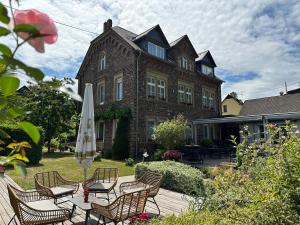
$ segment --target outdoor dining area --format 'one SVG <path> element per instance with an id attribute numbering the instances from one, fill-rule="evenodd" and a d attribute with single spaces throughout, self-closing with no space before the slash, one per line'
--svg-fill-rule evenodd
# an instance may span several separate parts
<path id="1" fill-rule="evenodd" d="M 141 215 L 145 210 L 145 206 L 151 204 L 150 210 L 153 215 L 159 216 L 161 213 L 160 207 L 155 198 L 160 191 L 160 187 L 163 177 L 162 175 L 152 172 L 146 172 L 139 177 L 121 177 L 119 180 L 119 172 L 118 168 L 112 168 L 102 167 L 95 169 L 91 177 L 87 178 L 87 171 L 97 153 L 96 148 L 94 120 L 93 91 L 91 83 L 86 85 L 75 151 L 75 157 L 79 164 L 83 170 L 83 177 L 82 181 L 71 181 L 66 179 L 57 171 L 48 171 L 34 174 L 34 190 L 26 191 L 22 190 L 17 184 L 8 177 L 0 181 L 1 189 L 8 188 L 0 194 L 1 201 L 0 208 L 1 215 L 0 219 L 7 224 L 35 225 L 46 224 L 56 224 L 60 223 L 65 224 L 115 224 L 127 222 L 133 217 Z M 183 208 L 187 208 L 188 204 L 183 202 L 179 193 L 173 193 L 164 189 L 161 202 L 170 202 L 173 200 L 177 207 L 171 205 L 165 204 L 163 214 L 170 213 L 180 213 Z"/>
<path id="2" fill-rule="evenodd" d="M 82 183 L 78 183 L 66 180 L 56 171 L 39 173 L 34 176 L 35 186 L 35 191 L 23 191 L 9 184 L 7 186 L 10 203 L 14 213 L 8 224 L 16 223 L 17 220 L 21 225 L 38 224 L 49 224 L 62 223 L 66 221 L 72 221 L 73 216 L 77 208 L 80 208 L 85 214 L 84 224 L 88 224 L 91 212 L 98 216 L 97 224 L 105 224 L 109 222 L 116 224 L 123 222 L 129 219 L 133 216 L 137 216 L 144 212 L 146 201 L 152 200 L 156 204 L 157 210 L 157 215 L 161 214 L 158 206 L 155 201 L 155 197 L 159 190 L 162 177 L 160 174 L 148 173 L 140 178 L 130 182 L 123 182 L 119 184 L 118 196 L 115 189 L 118 181 L 118 169 L 114 168 L 97 168 L 91 178 Z M 72 206 L 72 208 L 62 205 L 67 202 Z"/>

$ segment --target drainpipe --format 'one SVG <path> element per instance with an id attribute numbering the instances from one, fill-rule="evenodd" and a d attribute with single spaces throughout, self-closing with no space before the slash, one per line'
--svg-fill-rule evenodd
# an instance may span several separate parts
<path id="1" fill-rule="evenodd" d="M 136 135 L 135 152 L 135 156 L 137 159 L 138 149 L 138 136 L 139 120 L 139 58 L 141 55 L 141 51 L 138 51 L 139 53 L 137 57 L 136 64 Z"/>

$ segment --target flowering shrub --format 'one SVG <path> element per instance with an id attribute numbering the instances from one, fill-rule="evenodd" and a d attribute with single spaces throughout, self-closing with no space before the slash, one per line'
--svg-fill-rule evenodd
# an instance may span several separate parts
<path id="1" fill-rule="evenodd" d="M 242 131 L 243 141 L 237 146 L 240 156 L 241 163 L 238 170 L 228 170 L 216 176 L 212 182 L 212 186 L 214 191 L 206 203 L 203 210 L 199 211 L 190 211 L 177 217 L 175 216 L 170 216 L 159 221 L 151 221 L 155 225 L 183 225 L 196 224 L 209 225 L 213 224 L 256 225 L 274 224 L 285 225 L 299 224 L 300 217 L 300 136 L 298 128 L 289 123 L 284 126 L 280 127 L 272 125 L 268 125 L 267 140 L 258 140 L 254 142 L 248 142 L 251 135 L 248 131 Z"/>
<path id="2" fill-rule="evenodd" d="M 167 160 L 172 160 L 179 161 L 181 159 L 182 155 L 179 151 L 175 150 L 168 150 L 163 154 L 162 159 Z"/>
<path id="3" fill-rule="evenodd" d="M 147 212 L 145 212 L 141 213 L 141 214 L 137 216 L 133 215 L 135 216 L 130 217 L 129 222 L 129 224 L 138 224 L 143 223 L 143 224 L 151 219 Z"/>

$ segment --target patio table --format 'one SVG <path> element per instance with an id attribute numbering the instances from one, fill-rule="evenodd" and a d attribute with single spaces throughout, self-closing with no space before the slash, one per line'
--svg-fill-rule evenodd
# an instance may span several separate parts
<path id="1" fill-rule="evenodd" d="M 71 213 L 71 220 L 73 215 L 73 214 L 76 209 L 76 207 L 78 207 L 84 211 L 85 211 L 86 214 L 85 219 L 85 225 L 87 225 L 91 210 L 92 210 L 91 203 L 94 202 L 98 204 L 106 206 L 107 205 L 108 205 L 107 201 L 102 200 L 94 196 L 90 195 L 89 196 L 88 200 L 89 200 L 86 204 L 84 201 L 84 196 L 82 195 L 78 195 L 73 197 L 67 197 L 67 200 L 72 203 L 73 203 L 73 205 Z"/>

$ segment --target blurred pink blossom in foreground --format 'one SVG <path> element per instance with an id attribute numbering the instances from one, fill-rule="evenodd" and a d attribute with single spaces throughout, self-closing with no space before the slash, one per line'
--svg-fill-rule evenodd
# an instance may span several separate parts
<path id="1" fill-rule="evenodd" d="M 44 35 L 46 36 L 41 37 L 37 37 L 29 40 L 28 43 L 34 47 L 37 52 L 44 53 L 45 51 L 44 45 L 45 43 L 50 44 L 54 44 L 57 40 L 57 30 L 55 25 L 53 21 L 48 15 L 38 11 L 38 10 L 34 9 L 30 9 L 28 10 L 16 10 L 14 14 L 15 20 L 16 25 L 21 24 L 29 24 L 34 26 L 39 30 L 40 34 Z M 29 34 L 25 32 L 18 32 L 17 36 L 21 37 L 24 40 L 28 38 Z"/>

